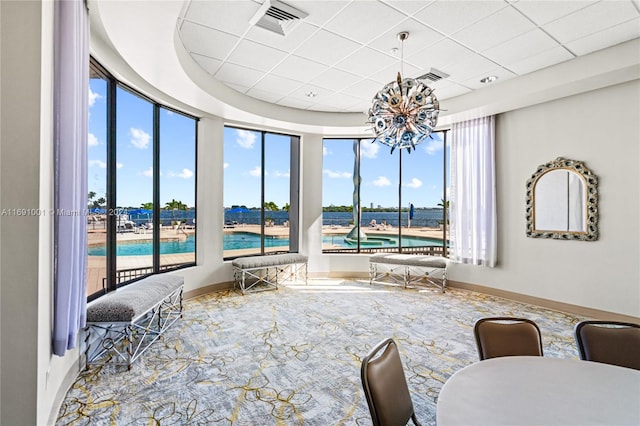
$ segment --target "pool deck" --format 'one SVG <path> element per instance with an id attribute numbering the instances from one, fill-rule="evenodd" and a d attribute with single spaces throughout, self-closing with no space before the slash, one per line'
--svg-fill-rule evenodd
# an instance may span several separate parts
<path id="1" fill-rule="evenodd" d="M 87 294 L 91 294 L 102 288 L 102 279 L 106 274 L 106 256 L 88 256 Z M 151 255 L 144 256 L 119 256 L 116 262 L 118 270 L 125 269 L 148 267 L 153 263 Z M 409 236 L 438 239 L 442 241 L 443 231 L 437 228 L 418 227 L 402 228 L 402 235 Z M 195 233 L 194 229 L 177 230 L 163 226 L 160 233 L 160 241 L 183 240 Z M 145 232 L 132 232 L 118 233 L 116 239 L 118 243 L 149 241 L 153 240 L 151 231 Z M 160 260 L 161 264 L 176 264 L 194 262 L 196 253 L 162 254 Z M 243 233 L 261 234 L 261 225 L 238 224 L 231 228 L 223 228 L 224 233 Z M 106 240 L 106 234 L 104 229 L 88 229 L 88 246 L 104 245 Z M 397 227 L 367 227 L 362 230 L 368 235 L 386 235 L 390 236 L 397 235 L 398 231 Z M 267 236 L 287 238 L 289 234 L 289 228 L 282 225 L 266 226 L 264 229 Z M 323 235 L 345 235 L 353 228 L 349 226 L 323 226 L 322 231 Z M 255 249 L 242 249 L 238 250 L 228 250 L 224 252 L 224 257 L 232 257 L 246 255 L 255 253 Z M 284 247 L 266 248 L 266 251 L 273 251 L 282 250 Z M 332 248 L 333 246 L 325 244 L 323 248 Z"/>

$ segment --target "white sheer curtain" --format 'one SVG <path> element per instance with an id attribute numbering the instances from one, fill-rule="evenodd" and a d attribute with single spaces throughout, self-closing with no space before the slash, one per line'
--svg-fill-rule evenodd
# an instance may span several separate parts
<path id="1" fill-rule="evenodd" d="M 491 116 L 454 124 L 452 128 L 451 157 L 451 181 L 450 185 L 451 203 L 451 259 L 457 262 L 493 267 L 496 263 L 497 249 L 495 170 L 495 117 Z"/>
<path id="2" fill-rule="evenodd" d="M 87 225 L 85 213 L 87 206 L 87 172 L 89 53 L 88 11 L 83 0 L 58 0 L 55 4 L 54 108 L 55 168 L 55 204 L 56 212 L 54 224 L 55 255 L 53 350 L 54 354 L 63 356 L 67 350 L 77 346 L 78 331 L 86 325 L 86 269 Z"/>

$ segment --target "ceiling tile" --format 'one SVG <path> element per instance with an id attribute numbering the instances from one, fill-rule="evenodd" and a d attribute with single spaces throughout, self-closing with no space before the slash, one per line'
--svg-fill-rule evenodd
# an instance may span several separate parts
<path id="1" fill-rule="evenodd" d="M 260 7 L 259 3 L 255 2 L 224 0 L 218 0 L 213 2 L 199 1 L 190 1 L 184 19 L 239 36 L 243 34 L 250 26 L 249 21 Z"/>
<path id="2" fill-rule="evenodd" d="M 298 56 L 308 58 L 312 58 L 316 61 L 327 65 L 331 65 L 356 51 L 362 44 L 341 37 L 325 30 L 320 30 L 314 34 L 297 48 L 294 53 Z"/>
<path id="3" fill-rule="evenodd" d="M 366 47 L 357 51 L 352 55 L 335 65 L 335 67 L 360 76 L 367 76 L 374 73 L 380 69 L 380 65 L 392 63 L 399 60 L 389 55 L 384 54 L 372 49 Z"/>
<path id="4" fill-rule="evenodd" d="M 281 97 L 288 94 L 293 91 L 299 87 L 304 83 L 292 79 L 281 77 L 271 74 L 267 74 L 260 81 L 255 84 L 253 88 L 274 93 L 281 93 Z"/>
<path id="5" fill-rule="evenodd" d="M 324 88 L 329 88 L 338 91 L 352 85 L 358 81 L 360 81 L 360 77 L 342 70 L 333 68 L 326 71 L 310 81 L 310 83 Z"/>
<path id="6" fill-rule="evenodd" d="M 334 0 L 330 1 L 322 0 L 318 1 L 312 0 L 287 0 L 286 3 L 308 14 L 308 17 L 304 18 L 304 22 L 320 27 L 333 17 L 351 1 L 345 0 Z"/>
<path id="7" fill-rule="evenodd" d="M 457 84 L 453 84 L 444 88 L 436 90 L 436 95 L 440 101 L 441 108 L 446 109 L 446 103 L 442 102 L 442 100 L 451 98 L 471 92 L 471 89 L 465 87 Z"/>
<path id="8" fill-rule="evenodd" d="M 506 2 L 498 1 L 437 1 L 432 3 L 417 13 L 414 18 L 446 35 L 452 34 L 490 15 L 507 6 Z"/>
<path id="9" fill-rule="evenodd" d="M 598 0 L 583 1 L 579 0 L 565 0 L 563 1 L 521 1 L 513 3 L 514 7 L 524 13 L 538 25 L 543 25 L 567 15 L 590 5 Z"/>
<path id="10" fill-rule="evenodd" d="M 285 97 L 278 102 L 278 104 L 289 107 L 301 109 L 305 109 L 308 108 L 313 105 L 313 102 L 305 100 L 295 98 Z"/>
<path id="11" fill-rule="evenodd" d="M 250 88 L 246 94 L 250 96 L 267 102 L 274 103 L 283 97 L 283 94 L 278 92 L 266 91 L 254 88 Z"/>
<path id="12" fill-rule="evenodd" d="M 377 37 L 381 31 L 385 31 L 396 24 L 405 19 L 405 15 L 382 3 L 369 1 L 354 1 L 341 11 L 341 13 L 328 22 L 324 27 L 335 33 L 362 43 L 367 43 Z"/>
<path id="13" fill-rule="evenodd" d="M 503 9 L 488 17 L 459 31 L 453 35 L 454 39 L 477 51 L 483 51 L 488 49 L 535 28 L 535 25 L 513 8 L 509 7 Z"/>
<path id="14" fill-rule="evenodd" d="M 576 40 L 565 45 L 576 55 L 582 55 L 633 39 L 640 37 L 640 18 L 636 18 L 621 24 L 619 24 L 596 33 Z"/>
<path id="15" fill-rule="evenodd" d="M 243 94 L 247 92 L 249 88 L 243 85 L 240 85 L 228 82 L 225 82 L 226 85 L 231 88 L 237 91 L 238 92 L 243 93 Z"/>
<path id="16" fill-rule="evenodd" d="M 422 1 L 392 0 L 381 0 L 385 3 L 391 7 L 404 13 L 408 15 L 412 15 L 422 9 L 426 7 L 435 0 Z"/>
<path id="17" fill-rule="evenodd" d="M 516 77 L 517 75 L 501 67 L 497 67 L 480 73 L 475 73 L 474 76 L 464 81 L 460 82 L 462 86 L 474 89 L 480 89 L 488 87 Z M 488 76 L 497 76 L 498 80 L 493 83 L 483 83 L 479 80 Z"/>
<path id="18" fill-rule="evenodd" d="M 223 64 L 215 75 L 217 79 L 227 83 L 232 83 L 247 87 L 253 86 L 258 80 L 264 76 L 263 72 L 240 66 L 233 64 L 227 62 Z"/>
<path id="19" fill-rule="evenodd" d="M 403 78 L 414 78 L 424 74 L 426 70 L 419 68 L 405 62 L 402 67 L 399 60 L 395 61 L 389 61 L 388 64 L 380 64 L 380 71 L 372 74 L 369 78 L 378 82 L 378 83 L 385 84 L 396 80 L 398 72 L 401 72 Z"/>
<path id="20" fill-rule="evenodd" d="M 369 47 L 375 48 L 385 53 L 391 54 L 391 48 L 403 49 L 405 58 L 418 52 L 428 46 L 430 46 L 443 39 L 442 35 L 417 21 L 410 19 L 406 19 L 382 34 L 376 39 L 369 43 Z M 402 44 L 398 39 L 397 34 L 402 31 L 407 31 L 410 33 L 408 38 Z M 400 56 L 400 52 L 393 55 Z"/>
<path id="21" fill-rule="evenodd" d="M 254 69 L 264 71 L 268 71 L 284 59 L 288 53 L 247 40 L 242 40 L 235 48 L 229 56 L 228 61 Z"/>
<path id="22" fill-rule="evenodd" d="M 519 75 L 522 75 L 542 69 L 555 64 L 560 63 L 573 58 L 572 54 L 562 47 L 556 47 L 532 56 L 514 63 L 506 63 L 507 68 Z"/>
<path id="23" fill-rule="evenodd" d="M 492 70 L 496 68 L 496 64 L 493 62 L 477 54 L 470 54 L 463 58 L 458 62 L 444 68 L 443 71 L 450 75 L 449 80 L 459 83 L 475 76 L 488 73 Z"/>
<path id="24" fill-rule="evenodd" d="M 379 82 L 367 79 L 363 79 L 348 88 L 345 92 L 355 97 L 370 100 L 372 100 L 376 93 L 382 89 L 384 85 L 379 83 Z"/>
<path id="25" fill-rule="evenodd" d="M 278 65 L 272 72 L 277 75 L 298 80 L 309 81 L 328 69 L 328 67 L 324 65 L 293 55 L 291 55 Z"/>
<path id="26" fill-rule="evenodd" d="M 331 99 L 335 92 L 335 91 L 321 87 L 310 84 L 304 84 L 292 91 L 286 97 L 299 99 L 311 102 L 312 103 L 316 103 L 323 99 Z M 316 94 L 312 97 L 306 95 L 311 92 Z"/>
<path id="27" fill-rule="evenodd" d="M 567 43 L 627 21 L 640 15 L 638 11 L 630 1 L 606 1 L 592 5 L 546 25 L 543 28 L 562 43 Z"/>
<path id="28" fill-rule="evenodd" d="M 533 30 L 513 38 L 501 44 L 483 52 L 483 55 L 500 64 L 512 63 L 520 61 L 544 51 L 559 45 L 543 31 L 537 28 Z"/>
<path id="29" fill-rule="evenodd" d="M 183 22 L 180 33 L 184 47 L 190 52 L 195 53 L 217 59 L 223 60 L 239 40 L 239 38 L 220 31 L 189 22 Z"/>
<path id="30" fill-rule="evenodd" d="M 279 35 L 259 27 L 253 27 L 246 33 L 245 38 L 254 41 L 267 45 L 282 51 L 290 52 L 297 48 L 301 43 L 317 31 L 318 27 L 305 23 L 304 21 L 285 36 Z"/>
<path id="31" fill-rule="evenodd" d="M 223 61 L 196 54 L 192 54 L 191 57 L 206 71 L 210 74 L 215 74 Z"/>
<path id="32" fill-rule="evenodd" d="M 426 70 L 432 67 L 442 69 L 450 64 L 457 62 L 460 58 L 473 54 L 473 52 L 465 47 L 454 41 L 449 39 L 445 39 L 432 46 L 427 47 L 416 54 L 408 57 L 406 61 L 418 67 Z"/>

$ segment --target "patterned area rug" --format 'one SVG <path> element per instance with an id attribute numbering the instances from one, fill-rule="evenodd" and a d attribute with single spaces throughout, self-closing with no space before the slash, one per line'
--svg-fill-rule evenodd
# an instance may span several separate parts
<path id="1" fill-rule="evenodd" d="M 478 318 L 489 316 L 522 316 L 534 320 L 541 328 L 545 357 L 578 358 L 572 332 L 580 317 L 451 287 L 445 294 L 432 287 L 409 289 L 360 281 L 311 280 L 309 284 L 281 286 L 279 290 L 245 295 L 233 290 L 201 296 L 185 302 L 184 319 L 178 321 L 134 363 L 131 371 L 116 366 L 94 367 L 79 376 L 65 397 L 58 416 L 56 425 L 210 425 L 370 425 L 371 421 L 360 380 L 360 360 L 377 342 L 392 336 L 398 344 L 417 415 L 422 424 L 434 425 L 438 393 L 443 384 L 454 372 L 478 360 L 472 326 Z"/>

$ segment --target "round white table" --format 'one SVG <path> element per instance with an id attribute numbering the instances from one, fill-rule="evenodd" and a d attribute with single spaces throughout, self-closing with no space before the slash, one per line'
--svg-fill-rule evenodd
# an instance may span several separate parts
<path id="1" fill-rule="evenodd" d="M 464 368 L 450 377 L 440 391 L 437 406 L 437 426 L 465 425 L 582 425 L 640 425 L 640 371 L 600 363 L 567 359 L 522 356 L 494 358 L 478 362 Z"/>

